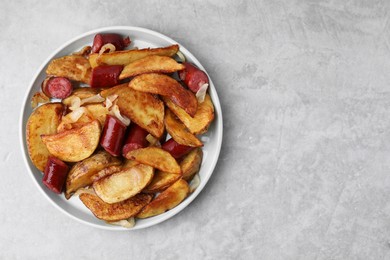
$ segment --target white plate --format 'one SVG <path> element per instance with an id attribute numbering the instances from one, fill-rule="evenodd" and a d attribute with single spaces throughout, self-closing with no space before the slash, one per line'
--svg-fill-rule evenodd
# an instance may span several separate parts
<path id="1" fill-rule="evenodd" d="M 40 90 L 40 86 L 45 77 L 45 69 L 49 62 L 54 58 L 64 56 L 81 49 L 84 46 L 92 44 L 93 38 L 96 33 L 118 33 L 130 37 L 134 46 L 141 48 L 150 47 L 161 47 L 179 43 L 170 38 L 157 32 L 142 28 L 125 26 L 117 26 L 103 28 L 88 32 L 77 37 L 67 42 L 52 54 L 39 68 L 30 85 L 24 100 L 24 105 L 21 112 L 20 125 L 20 136 L 22 152 L 24 156 L 24 160 L 26 165 L 29 170 L 29 174 L 38 188 L 53 205 L 67 215 L 83 223 L 99 228 L 110 230 L 130 230 L 122 227 L 110 225 L 96 218 L 82 203 L 77 196 L 73 196 L 70 200 L 66 200 L 63 195 L 57 195 L 46 188 L 42 183 L 42 173 L 36 169 L 30 160 L 27 149 L 26 142 L 26 123 L 32 111 L 30 103 L 32 95 L 36 92 Z M 201 139 L 204 143 L 203 151 L 204 155 L 203 160 L 199 174 L 201 182 L 198 188 L 178 206 L 170 210 L 165 213 L 151 218 L 136 220 L 136 225 L 131 229 L 139 229 L 148 227 L 159 223 L 170 218 L 185 208 L 190 202 L 194 200 L 204 187 L 212 174 L 218 159 L 222 142 L 222 116 L 220 103 L 214 86 L 210 78 L 210 94 L 214 104 L 215 112 L 215 118 L 207 133 L 202 135 Z M 204 68 L 196 58 L 185 48 L 179 44 L 181 52 L 186 56 L 187 60 L 196 64 L 199 68 L 204 70 Z M 208 203 L 206 198 L 203 203 Z"/>

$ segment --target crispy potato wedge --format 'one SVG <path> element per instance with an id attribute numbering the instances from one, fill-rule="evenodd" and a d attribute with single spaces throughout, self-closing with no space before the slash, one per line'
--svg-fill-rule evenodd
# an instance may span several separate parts
<path id="1" fill-rule="evenodd" d="M 71 80 L 78 81 L 89 84 L 91 75 L 91 67 L 88 59 L 82 56 L 76 55 L 70 55 L 64 56 L 59 58 L 53 59 L 49 64 L 46 70 L 47 75 L 51 75 L 59 77 L 65 77 Z"/>
<path id="2" fill-rule="evenodd" d="M 162 101 L 156 97 L 149 93 L 134 90 L 128 87 L 128 82 L 102 91 L 101 96 L 105 98 L 108 96 L 115 94 L 118 95 L 117 104 L 122 114 L 129 118 L 157 138 L 160 138 L 164 132 L 164 105 Z"/>
<path id="3" fill-rule="evenodd" d="M 177 62 L 172 58 L 165 56 L 160 56 L 154 55 L 152 56 L 148 56 L 144 58 L 135 61 L 125 66 L 120 74 L 119 79 L 123 79 L 146 73 L 172 73 L 181 70 L 185 69 L 184 65 Z"/>
<path id="4" fill-rule="evenodd" d="M 175 207 L 183 201 L 188 195 L 190 190 L 187 182 L 183 179 L 179 179 L 179 180 L 162 192 L 154 199 L 147 205 L 141 210 L 142 211 L 135 216 L 138 218 L 146 218 L 158 215 L 163 213 Z"/>
<path id="5" fill-rule="evenodd" d="M 183 123 L 168 109 L 166 109 L 164 123 L 165 121 L 165 127 L 167 131 L 176 142 L 183 145 L 194 147 L 199 147 L 203 146 L 203 144 L 196 136 L 189 132 L 189 131 Z"/>
<path id="6" fill-rule="evenodd" d="M 154 175 L 154 176 L 151 182 L 143 191 L 143 192 L 148 193 L 154 193 L 161 192 L 170 186 L 175 182 L 183 176 L 179 174 L 174 174 L 161 171 L 157 171 Z"/>
<path id="7" fill-rule="evenodd" d="M 182 172 L 182 178 L 187 181 L 190 181 L 193 177 L 199 170 L 201 165 L 203 154 L 202 149 L 198 148 L 196 148 L 186 155 L 180 163 L 180 165 Z"/>
<path id="8" fill-rule="evenodd" d="M 91 177 L 92 181 L 94 182 L 100 179 L 122 170 L 122 166 L 120 164 L 119 166 L 113 165 L 114 166 L 109 166 L 101 170 L 96 174 Z"/>
<path id="9" fill-rule="evenodd" d="M 96 95 L 99 94 L 99 90 L 95 88 L 85 87 L 81 87 L 73 90 L 72 94 L 68 97 L 62 100 L 62 103 L 70 107 L 72 99 L 75 97 L 82 99 L 88 98 Z"/>
<path id="10" fill-rule="evenodd" d="M 68 174 L 66 182 L 65 196 L 68 200 L 74 192 L 80 188 L 92 185 L 93 181 L 95 180 L 94 176 L 99 174 L 99 172 L 103 170 L 112 166 L 120 166 L 122 161 L 112 156 L 106 151 L 100 151 L 86 159 L 75 164 L 71 169 Z M 116 170 L 120 171 L 120 168 Z"/>
<path id="11" fill-rule="evenodd" d="M 36 108 L 30 116 L 27 122 L 26 129 L 26 139 L 28 151 L 31 160 L 35 167 L 41 171 L 44 171 L 48 158 L 50 154 L 44 143 L 42 142 L 41 137 L 42 134 L 50 135 L 56 133 L 59 124 L 64 110 L 64 106 L 60 103 L 47 103 Z"/>
<path id="12" fill-rule="evenodd" d="M 98 218 L 107 221 L 116 221 L 129 218 L 134 216 L 146 205 L 152 200 L 152 195 L 148 194 L 138 194 L 124 201 L 112 204 L 106 203 L 97 196 L 92 194 L 86 193 L 82 193 L 79 197 L 85 206 L 90 209 L 93 214 Z"/>
<path id="13" fill-rule="evenodd" d="M 166 75 L 154 73 L 148 74 L 143 74 L 136 77 L 132 79 L 129 83 L 129 87 L 135 90 L 146 92 L 154 94 L 158 94 L 164 96 L 183 109 L 188 115 L 194 116 L 197 110 L 198 103 L 196 97 L 193 92 L 189 90 L 184 88 L 180 83 L 171 77 Z"/>
<path id="14" fill-rule="evenodd" d="M 196 113 L 194 117 L 192 117 L 181 108 L 169 99 L 163 96 L 163 100 L 169 108 L 184 124 L 189 130 L 193 134 L 201 134 L 207 132 L 209 126 L 214 118 L 214 107 L 209 94 L 206 94 L 204 101 L 202 103 L 198 103 L 198 108 Z"/>
<path id="15" fill-rule="evenodd" d="M 91 155 L 94 152 L 98 145 L 101 132 L 101 128 L 100 124 L 98 120 L 93 121 L 85 124 L 79 128 L 68 130 L 55 134 L 47 134 L 41 135 L 41 139 L 46 146 L 50 153 L 61 160 L 68 162 L 77 162 L 85 159 Z"/>
<path id="16" fill-rule="evenodd" d="M 139 164 L 135 166 L 130 168 L 126 168 L 118 172 L 113 174 L 94 182 L 92 186 L 95 192 L 100 199 L 107 203 L 116 203 L 127 199 L 139 193 L 149 184 L 153 177 L 154 171 L 153 167 L 143 164 Z"/>
<path id="17" fill-rule="evenodd" d="M 121 65 L 125 66 L 137 60 L 153 55 L 163 56 L 167 56 L 171 57 L 177 53 L 179 49 L 179 45 L 171 45 L 171 46 L 160 48 L 155 48 L 135 49 L 131 50 L 117 51 L 110 53 L 104 53 L 99 56 L 99 54 L 91 54 L 89 57 L 90 66 L 94 67 L 102 65 Z"/>
<path id="18" fill-rule="evenodd" d="M 130 160 L 135 160 L 141 163 L 149 165 L 162 171 L 177 174 L 181 174 L 181 170 L 179 165 L 169 152 L 166 151 L 161 148 L 155 147 L 145 147 L 147 148 L 142 148 L 130 151 L 124 157 Z"/>
<path id="19" fill-rule="evenodd" d="M 140 164 L 140 163 L 134 160 L 130 160 L 126 159 L 125 160 L 123 164 L 123 169 L 128 168 L 130 168 L 136 165 Z"/>

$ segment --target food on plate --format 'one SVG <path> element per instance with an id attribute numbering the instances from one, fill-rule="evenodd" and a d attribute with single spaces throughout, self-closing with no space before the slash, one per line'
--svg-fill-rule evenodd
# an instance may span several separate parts
<path id="1" fill-rule="evenodd" d="M 124 201 L 112 204 L 106 203 L 97 196 L 92 194 L 86 193 L 82 193 L 79 197 L 86 207 L 90 209 L 93 214 L 98 218 L 107 221 L 115 221 L 127 219 L 134 216 L 153 199 L 151 194 L 145 194 L 141 193 L 134 196 Z"/>
<path id="2" fill-rule="evenodd" d="M 184 179 L 180 179 L 165 190 L 161 192 L 161 193 L 142 209 L 140 213 L 138 213 L 136 217 L 141 218 L 145 218 L 155 216 L 165 212 L 166 211 L 173 208 L 182 202 L 186 198 L 190 191 L 188 183 Z"/>
<path id="3" fill-rule="evenodd" d="M 198 108 L 193 118 L 181 108 L 169 99 L 165 97 L 162 97 L 168 107 L 184 124 L 192 134 L 201 134 L 207 132 L 209 126 L 214 118 L 214 107 L 210 97 L 207 93 L 203 102 L 198 102 Z"/>
<path id="4" fill-rule="evenodd" d="M 162 136 L 164 131 L 164 103 L 160 99 L 153 95 L 149 93 L 139 91 L 129 88 L 127 83 L 123 83 L 114 87 L 106 89 L 101 92 L 101 96 L 105 98 L 112 95 L 117 95 L 116 103 L 118 106 L 121 113 L 156 137 L 158 138 Z"/>
<path id="5" fill-rule="evenodd" d="M 185 69 L 184 65 L 177 62 L 172 58 L 165 56 L 152 55 L 135 61 L 125 66 L 120 74 L 119 79 L 124 79 L 147 73 L 171 73 Z"/>
<path id="6" fill-rule="evenodd" d="M 81 82 L 89 84 L 91 75 L 91 67 L 89 63 L 88 59 L 83 56 L 77 55 L 70 55 L 54 59 L 50 62 L 46 70 L 46 74 L 50 76 L 63 77 L 67 78 L 67 79 Z"/>
<path id="7" fill-rule="evenodd" d="M 63 132 L 55 134 L 44 134 L 40 136 L 42 140 L 48 150 L 50 154 L 64 161 L 69 162 L 77 162 L 87 158 L 95 151 L 98 145 L 101 132 L 100 124 L 98 120 L 94 120 L 94 121 L 87 123 L 82 126 L 78 128 L 63 131 Z"/>
<path id="8" fill-rule="evenodd" d="M 33 111 L 26 124 L 26 137 L 29 154 L 32 162 L 43 174 L 42 182 L 48 189 L 59 194 L 63 191 L 66 199 L 72 201 L 77 195 L 82 202 L 96 217 L 109 223 L 129 228 L 133 226 L 137 218 L 146 218 L 158 215 L 177 206 L 200 184 L 199 173 L 203 155 L 202 149 L 203 143 L 198 135 L 206 133 L 214 117 L 214 109 L 211 97 L 207 94 L 209 81 L 206 73 L 185 60 L 177 45 L 158 48 L 130 49 L 130 37 L 112 33 L 100 33 L 95 35 L 92 46 L 86 46 L 75 53 L 51 60 L 46 69 L 46 77 L 41 86 L 41 91 L 34 94 L 32 100 Z"/>
<path id="9" fill-rule="evenodd" d="M 43 172 L 45 168 L 48 158 L 50 154 L 48 150 L 42 140 L 40 135 L 50 135 L 56 133 L 57 128 L 60 123 L 61 117 L 64 111 L 64 106 L 60 103 L 47 103 L 36 108 L 30 116 L 27 122 L 26 129 L 26 138 L 28 151 L 30 158 L 32 162 L 39 170 Z"/>
<path id="10" fill-rule="evenodd" d="M 104 53 L 100 55 L 98 54 L 91 54 L 89 57 L 90 66 L 94 67 L 102 65 L 121 65 L 125 66 L 130 63 L 148 56 L 154 55 L 163 56 L 167 56 L 172 57 L 177 53 L 179 49 L 179 45 L 172 45 L 167 47 L 157 48 L 133 49 L 129 50 L 117 51 L 109 53 Z"/>
<path id="11" fill-rule="evenodd" d="M 69 168 L 67 164 L 66 164 L 60 160 L 52 156 L 49 156 L 45 169 L 44 175 L 42 180 L 44 185 L 54 192 L 58 194 L 60 194 L 62 191 L 68 172 Z"/>
<path id="12" fill-rule="evenodd" d="M 106 177 L 100 179 L 94 182 L 92 186 L 97 196 L 105 202 L 108 203 L 116 203 L 127 199 L 139 193 L 149 184 L 153 177 L 154 171 L 153 167 L 146 165 L 142 164 L 138 164 L 130 168 L 126 168 L 120 171 Z"/>
<path id="13" fill-rule="evenodd" d="M 182 145 L 187 146 L 195 147 L 199 147 L 203 146 L 203 144 L 196 136 L 189 132 L 189 131 L 183 123 L 168 109 L 166 109 L 165 116 L 165 121 L 164 119 L 166 129 L 167 131 L 176 142 Z"/>
<path id="14" fill-rule="evenodd" d="M 125 158 L 130 160 L 134 160 L 140 163 L 146 164 L 151 166 L 162 171 L 164 171 L 176 174 L 181 174 L 181 170 L 176 160 L 171 156 L 169 152 L 166 151 L 161 148 L 155 147 L 147 147 L 131 151 L 125 154 Z"/>
<path id="15" fill-rule="evenodd" d="M 171 138 L 165 142 L 161 147 L 166 151 L 170 153 L 175 159 L 179 159 L 194 149 L 194 147 L 190 146 L 182 145 L 178 143 L 172 138 Z"/>
<path id="16" fill-rule="evenodd" d="M 184 110 L 187 113 L 191 116 L 194 116 L 197 111 L 198 102 L 195 96 L 191 91 L 184 88 L 178 81 L 167 75 L 160 74 L 154 73 L 149 73 L 140 75 L 132 79 L 129 84 L 129 87 L 135 90 L 154 94 L 158 94 L 168 99 Z"/>
<path id="17" fill-rule="evenodd" d="M 105 151 L 100 151 L 84 160 L 79 162 L 72 166 L 67 176 L 66 183 L 65 196 L 68 200 L 73 193 L 82 188 L 92 185 L 95 176 L 101 171 L 112 166 L 120 166 L 122 162 Z M 121 169 L 119 167 L 118 171 Z"/>

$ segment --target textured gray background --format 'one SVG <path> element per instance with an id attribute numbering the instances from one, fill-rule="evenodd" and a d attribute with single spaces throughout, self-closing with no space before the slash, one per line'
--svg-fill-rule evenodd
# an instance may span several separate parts
<path id="1" fill-rule="evenodd" d="M 3 1 L 0 10 L 0 52 L 1 128 L 0 161 L 2 177 L 0 181 L 0 259 L 39 259 L 48 255 L 53 259 L 122 259 L 390 259 L 390 253 L 390 48 L 389 1 L 222 1 L 84 1 Z M 154 227 L 134 232 L 112 232 L 95 229 L 72 220 L 53 207 L 35 187 L 22 162 L 18 134 L 19 111 L 29 83 L 41 63 L 64 42 L 86 31 L 110 25 L 126 25 L 146 27 L 170 36 L 192 51 L 207 69 L 217 88 L 224 115 L 224 141 L 219 162 L 211 180 L 198 198 L 174 218 Z"/>

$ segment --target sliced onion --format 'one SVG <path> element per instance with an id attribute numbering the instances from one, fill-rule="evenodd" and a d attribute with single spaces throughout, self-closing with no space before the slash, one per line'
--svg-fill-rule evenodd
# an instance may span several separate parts
<path id="1" fill-rule="evenodd" d="M 179 58 L 181 61 L 182 62 L 184 63 L 186 60 L 185 56 L 184 55 L 179 49 L 177 53 L 176 53 Z"/>
<path id="2" fill-rule="evenodd" d="M 115 104 L 116 105 L 112 106 L 110 113 L 112 115 L 119 119 L 121 122 L 127 126 L 131 123 L 130 119 L 125 116 L 122 116 L 120 112 L 119 107 Z"/>
<path id="3" fill-rule="evenodd" d="M 88 103 L 99 103 L 105 101 L 105 99 L 104 98 L 99 95 L 101 94 L 99 94 L 86 98 L 82 99 L 81 101 L 81 105 Z"/>
<path id="4" fill-rule="evenodd" d="M 69 107 L 70 110 L 74 111 L 80 108 L 81 104 L 81 99 L 79 97 L 75 96 L 71 97 L 69 101 L 71 105 Z"/>
<path id="5" fill-rule="evenodd" d="M 204 101 L 206 93 L 207 93 L 208 85 L 209 87 L 208 83 L 206 83 L 202 85 L 197 92 L 196 95 L 198 102 L 201 103 Z"/>
<path id="6" fill-rule="evenodd" d="M 71 112 L 67 115 L 72 122 L 77 122 L 81 116 L 85 113 L 88 113 L 87 109 L 84 107 L 79 107 L 79 108 Z"/>
<path id="7" fill-rule="evenodd" d="M 161 147 L 161 144 L 159 140 L 152 135 L 150 134 L 148 134 L 145 139 L 149 142 L 151 146 Z"/>
<path id="8" fill-rule="evenodd" d="M 135 226 L 135 221 L 134 217 L 131 218 L 123 220 L 116 221 L 110 222 L 106 222 L 113 225 L 123 226 L 121 227 L 127 228 L 131 228 Z"/>
<path id="9" fill-rule="evenodd" d="M 200 184 L 200 179 L 199 174 L 196 174 L 193 178 L 190 184 L 190 193 L 194 192 Z"/>
<path id="10" fill-rule="evenodd" d="M 105 50 L 109 50 L 109 52 L 107 53 L 113 52 L 117 49 L 116 48 L 112 43 L 108 43 L 104 45 L 103 45 L 100 50 L 99 52 L 99 56 L 104 53 L 107 51 Z"/>
<path id="11" fill-rule="evenodd" d="M 118 95 L 114 94 L 114 95 L 107 96 L 107 97 L 105 101 L 105 107 L 108 109 L 110 109 L 116 99 L 117 99 Z"/>

